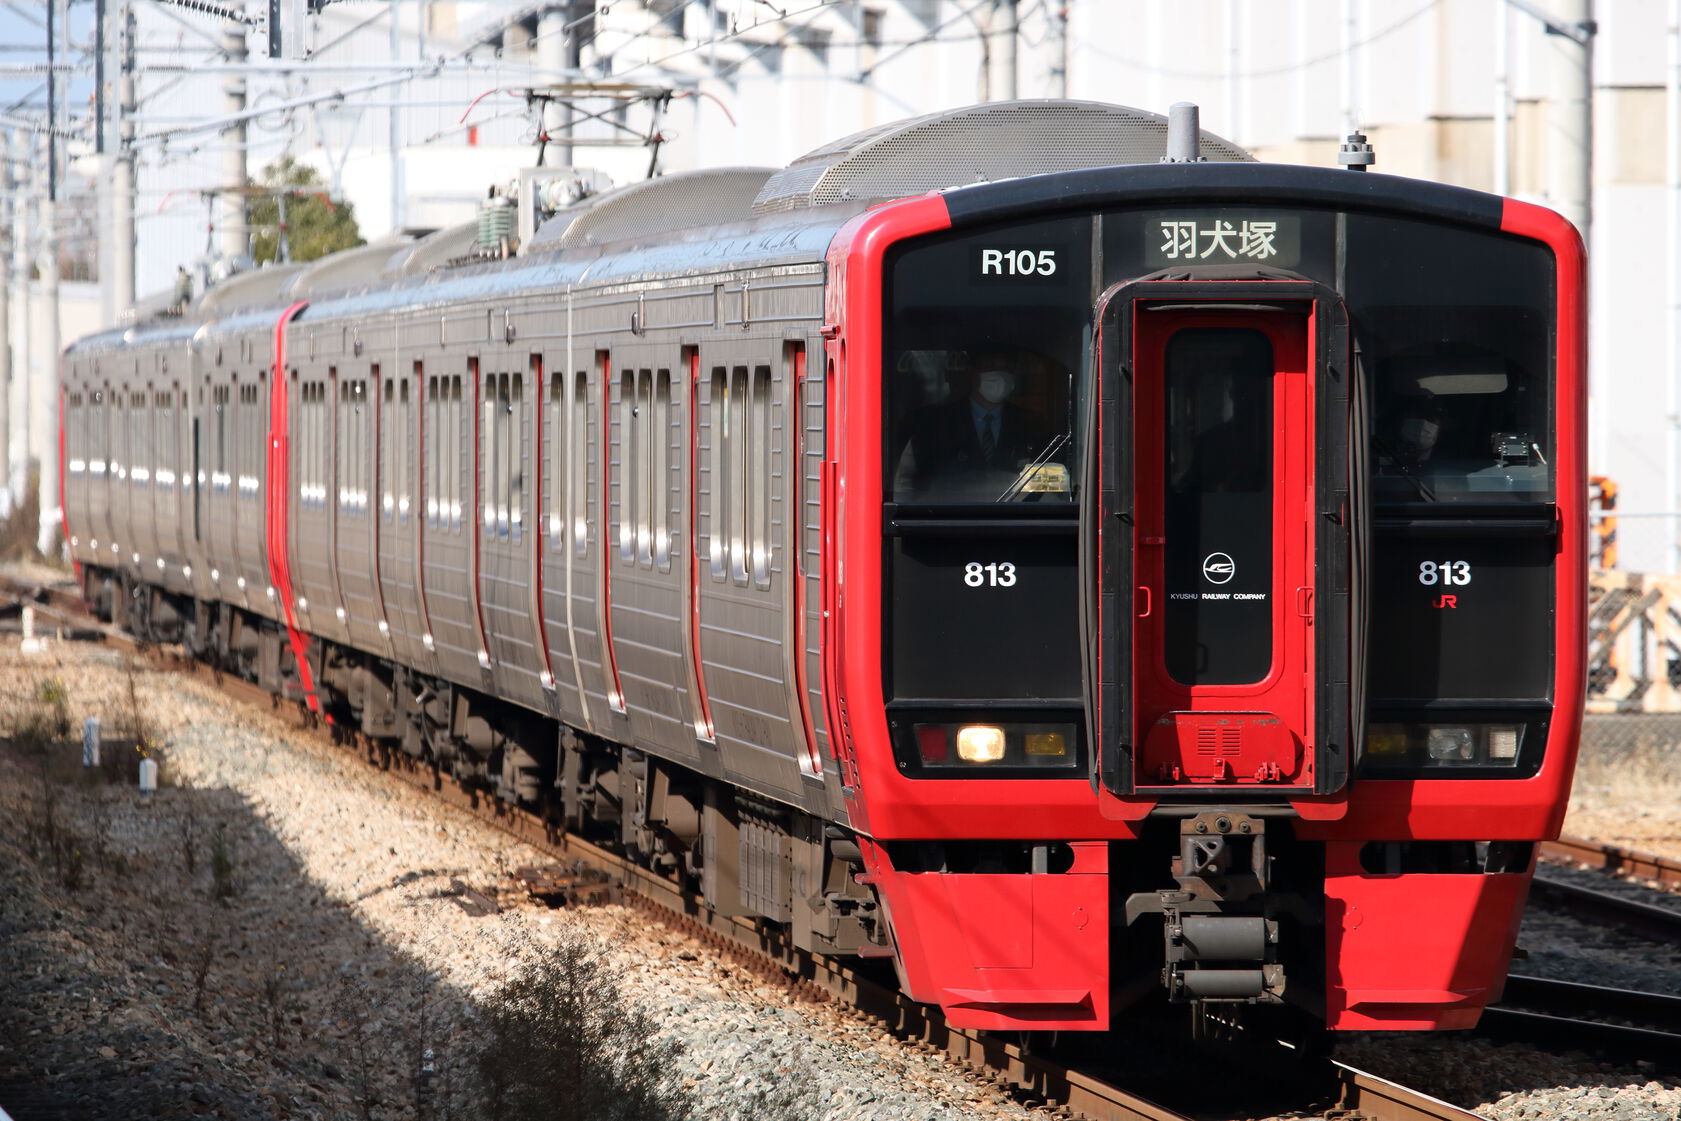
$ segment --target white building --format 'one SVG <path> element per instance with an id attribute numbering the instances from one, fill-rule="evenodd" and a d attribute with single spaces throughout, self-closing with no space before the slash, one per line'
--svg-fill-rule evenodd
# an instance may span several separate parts
<path id="1" fill-rule="evenodd" d="M 226 24 L 188 9 L 136 1 L 140 111 L 137 291 L 168 288 L 179 265 L 200 256 L 227 224 L 210 192 L 227 181 L 221 116 L 239 104 L 223 88 L 243 82 L 250 175 L 285 152 L 315 165 L 356 210 L 365 237 L 468 220 L 490 184 L 506 184 L 535 159 L 543 110 L 522 93 L 561 79 L 613 86 L 617 99 L 580 99 L 579 111 L 604 115 L 574 127 L 572 160 L 628 182 L 648 173 L 740 164 L 782 165 L 821 143 L 872 125 L 989 98 L 1067 96 L 1165 110 L 1175 100 L 1199 102 L 1204 126 L 1271 160 L 1334 164 L 1337 144 L 1354 123 L 1376 144 L 1378 170 L 1508 193 L 1582 216 L 1587 178 L 1571 181 L 1572 159 L 1591 167 L 1593 470 L 1620 486 L 1622 568 L 1671 571 L 1681 522 L 1681 450 L 1676 449 L 1675 258 L 1681 251 L 1681 112 L 1669 106 L 1667 54 L 1681 0 L 1479 0 L 638 0 L 502 3 L 461 0 L 330 3 L 318 14 L 295 18 L 308 61 L 268 60 L 265 26 L 248 29 L 249 68 L 225 73 Z M 1582 96 L 1592 63 L 1592 136 L 1571 132 L 1568 102 Z M 563 156 L 559 110 L 549 110 L 549 162 Z"/>

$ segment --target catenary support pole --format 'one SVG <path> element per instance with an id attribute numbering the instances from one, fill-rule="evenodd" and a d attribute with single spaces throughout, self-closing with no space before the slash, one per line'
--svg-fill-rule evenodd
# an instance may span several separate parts
<path id="1" fill-rule="evenodd" d="M 1013 101 L 1019 97 L 1018 77 L 1019 73 L 1018 52 L 1020 36 L 1018 0 L 997 0 L 997 10 L 994 26 L 998 28 L 999 52 L 1000 100 Z"/>
<path id="2" fill-rule="evenodd" d="M 135 303 L 135 165 L 134 150 L 136 98 L 135 94 L 134 19 L 131 5 L 123 2 L 116 16 L 118 23 L 117 48 L 119 57 L 118 100 L 118 140 L 112 176 L 111 236 L 112 298 L 114 313 L 119 322 Z"/>
<path id="3" fill-rule="evenodd" d="M 1667 419 L 1666 432 L 1666 508 L 1676 514 L 1667 525 L 1667 571 L 1681 571 L 1681 134 L 1681 14 L 1681 0 L 1669 0 L 1668 9 L 1666 83 L 1666 209 L 1667 213 L 1666 298 Z"/>
<path id="4" fill-rule="evenodd" d="M 11 303 L 10 295 L 11 255 L 11 209 L 14 204 L 11 132 L 0 130 L 0 517 L 9 517 L 12 507 L 10 456 L 11 452 L 10 399 L 12 380 L 12 361 L 10 335 Z"/>
<path id="5" fill-rule="evenodd" d="M 247 125 L 245 119 L 237 119 L 221 133 L 223 148 L 222 191 L 219 224 L 221 254 L 232 259 L 248 253 L 248 234 L 246 212 L 249 181 L 247 159 Z M 238 66 L 247 61 L 245 23 L 230 20 L 224 26 L 222 34 L 222 53 L 228 63 Z M 231 72 L 223 79 L 223 113 L 230 118 L 240 117 L 246 109 L 246 78 L 239 72 Z M 229 4 L 236 14 L 240 12 L 239 4 Z"/>

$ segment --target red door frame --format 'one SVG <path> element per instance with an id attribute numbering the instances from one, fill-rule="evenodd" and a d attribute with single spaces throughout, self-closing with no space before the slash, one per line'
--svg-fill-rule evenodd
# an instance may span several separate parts
<path id="1" fill-rule="evenodd" d="M 1315 361 L 1313 303 L 1303 300 L 1300 307 L 1284 311 L 1187 310 L 1155 311 L 1133 306 L 1134 324 L 1135 583 L 1137 590 L 1133 647 L 1135 743 L 1143 744 L 1157 718 L 1171 711 L 1269 713 L 1281 719 L 1302 744 L 1302 768 L 1291 785 L 1313 788 L 1314 648 L 1310 626 L 1297 622 L 1314 585 L 1315 403 L 1312 373 Z M 1272 348 L 1273 455 L 1270 520 L 1272 529 L 1269 604 L 1272 640 L 1269 672 L 1254 684 L 1186 685 L 1174 679 L 1165 665 L 1163 624 L 1171 591 L 1165 585 L 1165 363 L 1168 344 L 1183 330 L 1207 328 L 1249 329 L 1265 335 Z M 1167 785 L 1140 772 L 1134 780 L 1140 789 Z M 1136 764 L 1142 768 L 1146 753 L 1139 751 Z"/>

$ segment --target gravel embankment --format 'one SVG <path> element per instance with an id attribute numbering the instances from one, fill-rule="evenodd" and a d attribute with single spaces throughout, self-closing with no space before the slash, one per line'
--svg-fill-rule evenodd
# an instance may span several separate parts
<path id="1" fill-rule="evenodd" d="M 831 1006 L 797 1001 L 707 948 L 622 906 L 550 911 L 508 893 L 509 872 L 542 856 L 294 728 L 289 715 L 235 706 L 201 682 L 156 674 L 103 647 L 59 644 L 31 659 L 0 637 L 0 728 L 14 728 L 20 711 L 40 712 L 43 688 L 61 688 L 67 716 L 102 715 L 107 736 L 123 735 L 138 720 L 166 757 L 166 788 L 144 802 L 128 787 L 85 784 L 74 765 L 58 777 L 18 747 L 0 749 L 0 898 L 0 1104 L 33 1103 L 38 1116 L 89 1118 L 208 1116 L 231 1118 L 442 1117 L 439 1105 L 469 1074 L 468 1028 L 494 988 L 569 939 L 607 947 L 628 995 L 658 1018 L 664 1038 L 685 1044 L 678 1071 L 695 1096 L 696 1118 L 1045 1118 L 935 1056 L 912 1050 Z M 1681 1084 L 1632 1063 L 1620 1068 L 1467 1038 L 1382 1035 L 1342 1041 L 1338 1056 L 1506 1121 L 1543 1117 L 1673 1121 L 1681 1116 Z M 1523 928 L 1527 972 L 1681 992 L 1681 958 L 1572 921 L 1533 913 Z M 459 903 L 462 885 L 499 900 L 500 912 L 475 917 Z M 438 1072 L 423 1084 L 420 1054 L 433 1048 Z"/>
<path id="2" fill-rule="evenodd" d="M 82 787 L 79 775 L 45 779 L 38 759 L 0 750 L 0 933 L 11 963 L 0 975 L 0 1100 L 56 1106 L 64 1117 L 348 1118 L 429 1116 L 417 1076 L 424 1047 L 436 1051 L 435 1097 L 472 1059 L 451 1048 L 490 990 L 569 937 L 604 945 L 622 974 L 624 994 L 657 1018 L 664 1036 L 687 1046 L 679 1064 L 700 1118 L 764 1117 L 758 1096 L 769 1090 L 792 1102 L 790 1116 L 889 1119 L 1029 1118 L 1037 1114 L 941 1059 L 910 1049 L 829 1005 L 797 1001 L 692 940 L 621 906 L 555 911 L 502 894 L 500 912 L 475 917 L 457 903 L 458 883 L 495 898 L 519 865 L 545 863 L 538 853 L 369 768 L 277 715 L 232 705 L 202 683 L 138 670 L 133 676 L 143 722 L 163 748 L 167 786 L 147 801 L 121 786 Z M 100 647 L 55 645 L 45 657 L 20 659 L 15 637 L 0 643 L 1 727 L 48 682 L 61 682 L 72 718 L 99 712 L 107 733 L 129 722 L 127 658 Z M 231 895 L 218 899 L 217 848 Z M 75 841 L 59 860 L 48 849 L 71 836 Z"/>

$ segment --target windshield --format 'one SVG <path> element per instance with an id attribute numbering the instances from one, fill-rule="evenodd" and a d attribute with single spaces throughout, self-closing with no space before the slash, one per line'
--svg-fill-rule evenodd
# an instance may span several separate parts
<path id="1" fill-rule="evenodd" d="M 920 243 L 901 252 L 890 266 L 891 311 L 886 359 L 888 422 L 885 472 L 888 501 L 919 504 L 1070 503 L 1077 497 L 1078 429 L 1090 332 L 1090 221 L 1082 218 L 1057 220 Z"/>

